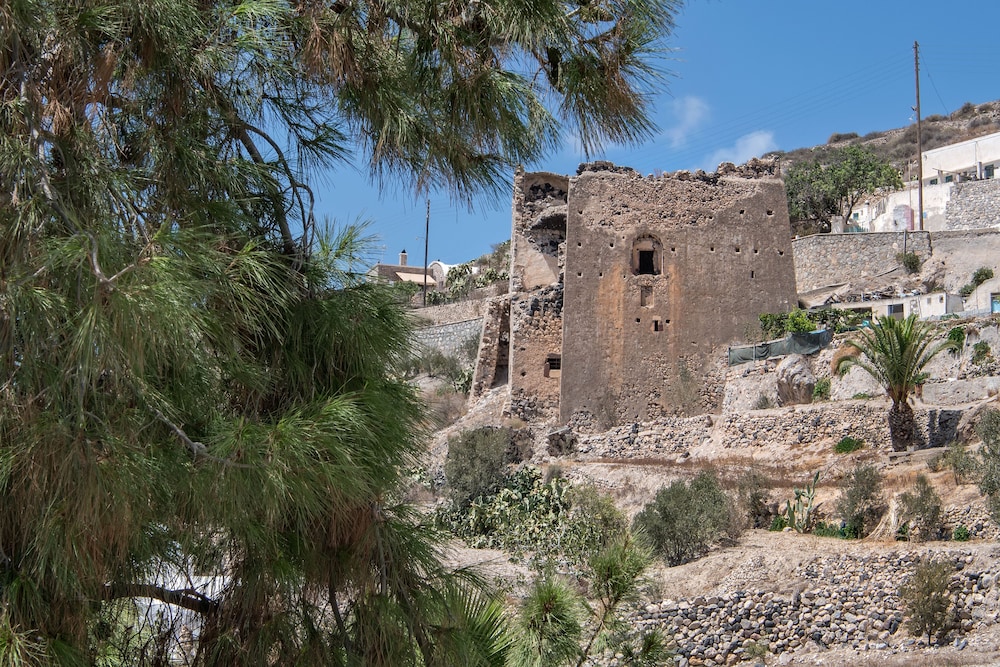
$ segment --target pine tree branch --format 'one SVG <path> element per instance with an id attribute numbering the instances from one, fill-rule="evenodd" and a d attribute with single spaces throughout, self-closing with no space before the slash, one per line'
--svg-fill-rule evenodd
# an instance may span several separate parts
<path id="1" fill-rule="evenodd" d="M 127 583 L 115 582 L 104 586 L 102 599 L 107 600 L 137 597 L 155 599 L 171 605 L 177 606 L 206 616 L 217 614 L 221 606 L 219 602 L 193 589 L 185 589 L 175 590 L 151 584 Z"/>

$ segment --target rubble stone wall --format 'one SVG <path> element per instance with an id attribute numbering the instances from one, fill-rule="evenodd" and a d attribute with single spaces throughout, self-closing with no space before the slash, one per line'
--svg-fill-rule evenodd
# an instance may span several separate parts
<path id="1" fill-rule="evenodd" d="M 966 181 L 955 184 L 945 210 L 945 228 L 951 230 L 988 228 L 1000 226 L 1000 179 L 993 178 L 979 181 Z"/>
<path id="2" fill-rule="evenodd" d="M 904 251 L 904 232 L 876 232 L 878 233 L 817 234 L 795 239 L 792 243 L 797 293 L 801 293 L 853 280 L 872 278 L 900 265 L 897 256 Z M 930 232 L 907 232 L 905 242 L 906 251 L 915 253 L 924 261 L 931 256 Z"/>
<path id="3" fill-rule="evenodd" d="M 648 604 L 637 616 L 639 627 L 661 629 L 677 647 L 676 665 L 732 665 L 752 657 L 762 663 L 761 651 L 774 655 L 841 647 L 883 652 L 886 657 L 902 651 L 915 651 L 922 647 L 904 628 L 903 606 L 899 597 L 899 588 L 912 574 L 915 566 L 931 556 L 913 549 L 885 554 L 818 556 L 795 569 L 791 576 L 806 581 L 801 590 L 781 595 L 754 583 L 764 573 L 760 556 L 735 569 L 716 594 Z M 957 550 L 933 556 L 955 564 L 950 588 L 958 626 L 947 638 L 963 649 L 964 634 L 989 627 L 997 620 L 1000 595 L 995 567 L 976 568 L 971 553 Z"/>
<path id="4" fill-rule="evenodd" d="M 619 426 L 605 432 L 581 435 L 577 447 L 579 454 L 604 458 L 643 459 L 666 455 L 682 454 L 711 439 L 736 453 L 751 454 L 754 447 L 770 443 L 783 443 L 789 446 L 805 443 L 828 442 L 834 443 L 846 436 L 862 439 L 869 443 L 888 443 L 887 407 L 882 400 L 867 401 L 860 400 L 807 405 L 685 418 L 663 418 L 653 421 Z M 958 409 L 940 408 L 917 408 L 913 411 L 925 447 L 941 447 L 955 440 L 962 412 Z"/>
<path id="5" fill-rule="evenodd" d="M 479 339 L 482 328 L 483 317 L 421 328 L 414 331 L 414 341 L 418 347 L 425 349 L 436 349 L 446 356 L 459 357 L 464 354 L 469 340 L 473 338 Z"/>

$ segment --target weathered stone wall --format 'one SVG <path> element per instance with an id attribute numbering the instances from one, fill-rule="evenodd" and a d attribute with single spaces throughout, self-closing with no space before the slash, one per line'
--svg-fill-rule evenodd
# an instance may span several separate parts
<path id="1" fill-rule="evenodd" d="M 885 554 L 818 556 L 791 571 L 791 578 L 806 581 L 801 591 L 783 595 L 754 584 L 765 573 L 761 556 L 735 569 L 717 594 L 650 603 L 637 615 L 640 628 L 658 627 L 676 646 L 676 665 L 731 665 L 752 658 L 754 648 L 763 647 L 771 654 L 844 647 L 884 652 L 884 656 L 923 648 L 903 629 L 903 608 L 897 591 L 912 574 L 915 565 L 931 557 L 926 553 L 910 550 Z M 977 568 L 971 551 L 953 551 L 933 556 L 955 564 L 950 590 L 954 598 L 957 626 L 949 637 L 956 647 L 964 647 L 962 634 L 990 628 L 996 620 L 1000 597 L 996 567 Z"/>
<path id="2" fill-rule="evenodd" d="M 509 347 L 510 328 L 509 323 L 509 295 L 489 300 L 484 317 L 481 336 L 469 399 L 475 400 L 492 388 L 508 381 Z"/>
<path id="3" fill-rule="evenodd" d="M 456 322 L 460 322 L 482 317 L 486 307 L 486 299 L 470 299 L 457 302 L 415 309 L 411 312 L 418 322 L 418 326 L 446 324 Z M 419 300 L 419 293 L 415 298 Z"/>
<path id="4" fill-rule="evenodd" d="M 580 435 L 577 447 L 579 454 L 602 458 L 643 459 L 669 454 L 683 454 L 710 440 L 737 454 L 752 454 L 754 448 L 774 443 L 784 443 L 790 447 L 800 444 L 838 441 L 845 436 L 860 438 L 869 443 L 889 443 L 889 435 L 884 401 L 858 401 L 824 403 L 719 415 L 706 415 L 688 418 L 663 418 L 648 422 L 619 426 L 600 434 Z M 955 440 L 961 415 L 961 410 L 944 408 L 915 408 L 914 414 L 925 447 L 943 446 Z"/>
<path id="5" fill-rule="evenodd" d="M 986 228 L 1000 226 L 1000 179 L 988 179 L 979 181 L 968 181 L 956 183 L 945 211 L 945 227 L 950 230 Z"/>
<path id="6" fill-rule="evenodd" d="M 784 312 L 795 306 L 795 284 L 785 192 L 780 179 L 685 173 L 647 178 L 622 170 L 586 171 L 570 181 L 564 274 L 565 300 L 560 418 L 566 422 L 577 412 L 590 413 L 605 425 L 647 421 L 667 415 L 691 415 L 719 411 L 725 369 L 718 365 L 717 347 L 743 337 L 748 326 L 756 326 L 760 312 Z"/>
<path id="7" fill-rule="evenodd" d="M 797 292 L 801 293 L 828 286 L 877 276 L 899 265 L 897 257 L 904 250 L 904 232 L 882 232 L 878 233 L 818 234 L 796 239 L 792 242 Z M 915 252 L 923 261 L 931 256 L 930 234 L 926 232 L 907 232 L 905 243 L 907 252 Z"/>
<path id="8" fill-rule="evenodd" d="M 446 356 L 456 357 L 464 356 L 470 345 L 469 340 L 474 338 L 478 340 L 481 333 L 483 319 L 481 317 L 462 321 L 420 328 L 414 331 L 414 341 L 418 347 L 426 349 L 436 349 Z"/>
<path id="9" fill-rule="evenodd" d="M 563 285 L 556 284 L 547 288 L 512 294 L 510 307 L 511 343 L 510 372 L 510 415 L 526 420 L 544 419 L 557 417 L 559 409 L 561 372 L 554 360 L 561 359 L 563 336 Z"/>
<path id="10" fill-rule="evenodd" d="M 524 173 L 519 170 L 515 175 L 512 226 L 510 328 L 510 414 L 523 419 L 551 419 L 558 416 L 562 349 L 563 300 L 562 271 L 565 243 L 568 188 L 568 177 L 549 173 Z"/>

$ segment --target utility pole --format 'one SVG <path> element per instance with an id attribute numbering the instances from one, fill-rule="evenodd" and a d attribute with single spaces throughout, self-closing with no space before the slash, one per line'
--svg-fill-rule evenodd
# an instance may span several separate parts
<path id="1" fill-rule="evenodd" d="M 918 139 L 917 143 L 918 149 L 917 163 L 918 171 L 918 204 L 919 230 L 923 231 L 924 208 L 923 203 L 923 182 L 922 159 L 922 138 L 919 75 L 919 46 L 917 41 L 914 41 L 914 48 L 916 104 L 915 110 L 917 119 L 917 127 Z"/>
<path id="2" fill-rule="evenodd" d="M 429 232 L 430 206 L 430 202 L 428 197 L 426 204 L 425 238 L 425 247 L 423 273 L 423 291 L 422 298 L 423 306 L 427 306 L 427 280 L 428 258 Z"/>

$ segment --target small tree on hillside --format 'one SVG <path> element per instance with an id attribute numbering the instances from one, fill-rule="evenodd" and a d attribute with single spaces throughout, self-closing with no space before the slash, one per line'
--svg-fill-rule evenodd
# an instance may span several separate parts
<path id="1" fill-rule="evenodd" d="M 846 218 L 859 201 L 881 189 L 898 189 L 902 187 L 902 180 L 897 169 L 869 149 L 859 146 L 848 146 L 832 151 L 824 162 L 814 161 L 799 163 L 790 168 L 785 177 L 786 189 L 791 220 L 816 220 L 822 222 L 828 231 L 831 216 L 840 215 Z"/>
<path id="2" fill-rule="evenodd" d="M 857 349 L 863 356 L 844 358 L 840 360 L 840 370 L 856 364 L 884 387 L 892 402 L 888 417 L 891 442 L 894 451 L 903 451 L 916 444 L 916 425 L 914 415 L 908 399 L 915 386 L 927 377 L 923 370 L 935 355 L 944 350 L 955 348 L 955 342 L 947 339 L 934 343 L 934 332 L 928 324 L 917 319 L 914 313 L 902 321 L 888 316 L 879 317 L 874 326 L 861 332 L 860 338 L 848 341 L 846 345 Z"/>

